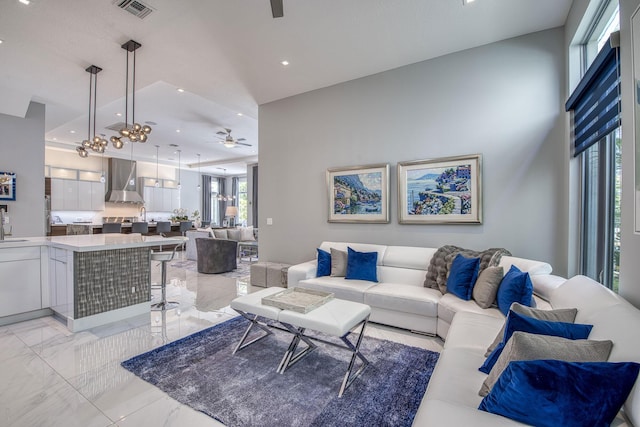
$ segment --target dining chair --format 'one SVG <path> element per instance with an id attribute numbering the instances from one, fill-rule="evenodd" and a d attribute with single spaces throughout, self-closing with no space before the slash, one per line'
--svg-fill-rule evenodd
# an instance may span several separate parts
<path id="1" fill-rule="evenodd" d="M 148 223 L 146 222 L 133 222 L 132 225 L 131 229 L 131 233 L 135 233 L 146 234 L 148 233 Z"/>
<path id="2" fill-rule="evenodd" d="M 121 233 L 122 224 L 120 223 L 104 223 L 102 228 L 102 232 L 103 234 L 114 233 Z"/>

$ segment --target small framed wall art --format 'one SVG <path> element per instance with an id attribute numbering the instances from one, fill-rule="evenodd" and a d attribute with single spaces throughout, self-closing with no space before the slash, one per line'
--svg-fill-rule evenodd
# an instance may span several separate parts
<path id="1" fill-rule="evenodd" d="M 328 169 L 326 174 L 329 200 L 329 222 L 368 223 L 389 223 L 389 164 L 384 164 Z"/>
<path id="2" fill-rule="evenodd" d="M 12 201 L 16 200 L 16 174 L 12 172 L 0 172 L 0 201 Z"/>
<path id="3" fill-rule="evenodd" d="M 481 154 L 452 157 L 398 163 L 398 200 L 399 222 L 403 224 L 480 224 L 482 220 L 481 167 Z"/>

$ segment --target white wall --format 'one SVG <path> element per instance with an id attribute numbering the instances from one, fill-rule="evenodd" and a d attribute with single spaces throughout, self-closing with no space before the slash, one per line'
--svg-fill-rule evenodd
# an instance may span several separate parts
<path id="1" fill-rule="evenodd" d="M 43 104 L 31 102 L 24 118 L 0 114 L 0 172 L 16 172 L 16 201 L 8 201 L 0 200 L 0 204 L 8 205 L 8 213 L 13 229 L 13 237 L 44 236 L 45 232 L 44 193 L 44 142 L 45 108 Z"/>
<path id="2" fill-rule="evenodd" d="M 640 264 L 638 260 L 640 253 L 640 235 L 634 234 L 634 190 L 635 186 L 634 167 L 636 148 L 634 143 L 633 122 L 634 88 L 632 66 L 630 20 L 633 13 L 640 3 L 640 0 L 620 0 L 621 40 L 621 70 L 622 92 L 622 174 L 621 243 L 620 285 L 619 290 L 620 294 L 636 306 L 640 308 Z"/>
<path id="3" fill-rule="evenodd" d="M 317 245 L 324 240 L 363 242 L 432 247 L 453 244 L 474 249 L 505 246 L 515 255 L 549 261 L 560 276 L 566 274 L 566 216 L 561 215 L 567 202 L 565 159 L 564 66 L 563 29 L 559 28 L 504 41 L 419 63 L 263 105 L 259 109 L 260 167 L 259 199 L 260 259 L 294 263 L 313 258 Z M 398 225 L 397 220 L 396 163 L 402 161 L 483 153 L 484 224 L 480 225 Z M 387 224 L 327 224 L 328 202 L 325 176 L 326 168 L 381 163 L 391 164 L 391 222 Z M 273 218 L 273 226 L 266 226 L 266 218 Z"/>

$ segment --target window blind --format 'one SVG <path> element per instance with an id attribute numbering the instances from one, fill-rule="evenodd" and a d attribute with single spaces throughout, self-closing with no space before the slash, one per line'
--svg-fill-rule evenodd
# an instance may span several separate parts
<path id="1" fill-rule="evenodd" d="M 613 43 L 617 38 L 612 35 L 610 42 L 603 47 L 568 100 L 565 105 L 566 111 L 572 111 L 573 122 L 572 126 L 573 148 L 573 157 L 577 156 L 592 145 L 620 126 L 620 117 L 621 103 L 620 94 L 619 47 L 612 47 Z"/>

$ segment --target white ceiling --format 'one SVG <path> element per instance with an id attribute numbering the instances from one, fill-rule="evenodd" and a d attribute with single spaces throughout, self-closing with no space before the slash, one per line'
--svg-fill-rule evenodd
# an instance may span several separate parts
<path id="1" fill-rule="evenodd" d="M 202 172 L 220 173 L 219 168 L 226 168 L 228 174 L 244 173 L 247 163 L 256 162 L 258 146 L 258 105 L 286 97 L 496 41 L 563 25 L 573 0 L 478 0 L 466 6 L 459 0 L 284 0 L 284 18 L 273 19 L 269 0 L 143 0 L 155 10 L 142 20 L 118 8 L 112 0 L 32 0 L 28 7 L 17 0 L 0 0 L 0 113 L 23 116 L 30 100 L 46 103 L 46 141 L 50 145 L 74 148 L 87 134 L 89 74 L 84 70 L 91 64 L 104 68 L 98 75 L 97 133 L 113 136 L 115 132 L 103 128 L 123 120 L 115 113 L 124 113 L 125 51 L 119 46 L 131 38 L 143 45 L 137 52 L 136 122 L 155 121 L 148 143 L 134 145 L 134 158 L 155 162 L 156 144 L 160 146 L 160 163 L 177 165 L 177 156 L 170 144 L 179 144 L 183 164 L 197 164 L 197 153 L 201 153 Z M 224 148 L 214 133 L 227 126 L 236 138 L 245 138 L 252 147 Z M 130 148 L 119 150 L 109 147 L 107 155 L 130 157 Z M 281 60 L 288 60 L 291 64 L 283 67 Z"/>

